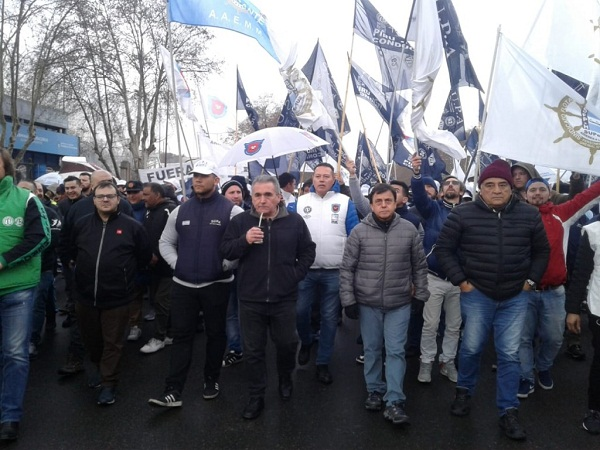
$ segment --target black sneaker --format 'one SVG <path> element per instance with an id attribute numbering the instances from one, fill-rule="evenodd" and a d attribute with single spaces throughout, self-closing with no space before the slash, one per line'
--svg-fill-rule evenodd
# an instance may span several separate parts
<path id="1" fill-rule="evenodd" d="M 503 430 L 505 435 L 509 438 L 515 440 L 526 440 L 526 432 L 519 422 L 518 417 L 518 410 L 515 408 L 510 408 L 505 411 L 505 414 L 500 417 L 499 424 L 500 428 Z"/>
<path id="2" fill-rule="evenodd" d="M 73 375 L 84 371 L 83 361 L 74 358 L 73 356 L 69 355 L 67 363 L 58 369 L 58 375 Z"/>
<path id="3" fill-rule="evenodd" d="M 387 406 L 384 412 L 384 418 L 389 421 L 390 421 L 395 425 L 405 424 L 409 423 L 409 418 L 404 409 L 404 404 L 399 402 Z"/>
<path id="4" fill-rule="evenodd" d="M 383 406 L 383 394 L 375 391 L 369 393 L 364 405 L 367 410 L 376 411 L 380 411 Z"/>
<path id="5" fill-rule="evenodd" d="M 242 362 L 243 358 L 243 354 L 240 352 L 236 352 L 232 350 L 231 350 L 224 356 L 222 364 L 222 367 L 228 367 L 235 364 Z"/>
<path id="6" fill-rule="evenodd" d="M 204 383 L 203 398 L 206 400 L 210 400 L 215 398 L 219 396 L 219 386 L 217 382 L 211 381 L 210 380 Z"/>
<path id="7" fill-rule="evenodd" d="M 166 407 L 181 407 L 182 405 L 181 395 L 179 392 L 172 390 L 166 392 L 162 395 L 156 398 L 152 398 L 147 401 L 150 405 Z"/>
<path id="8" fill-rule="evenodd" d="M 594 410 L 589 410 L 589 411 L 584 418 L 582 425 L 584 429 L 590 433 L 595 435 L 600 434 L 600 411 Z"/>
<path id="9" fill-rule="evenodd" d="M 581 345 L 577 344 L 573 344 L 568 347 L 566 351 L 566 355 L 573 359 L 573 360 L 582 361 L 586 359 L 586 355 L 583 351 Z"/>
<path id="10" fill-rule="evenodd" d="M 322 364 L 324 365 L 317 365 L 316 376 L 317 380 L 326 385 L 328 385 L 332 383 L 333 382 L 333 378 L 329 370 L 328 365 Z"/>
<path id="11" fill-rule="evenodd" d="M 98 394 L 97 404 L 102 406 L 106 406 L 111 405 L 115 403 L 115 386 L 103 386 L 100 391 L 99 396 Z"/>
<path id="12" fill-rule="evenodd" d="M 470 402 L 470 397 L 468 389 L 459 387 L 456 390 L 455 398 L 451 405 L 451 414 L 460 417 L 468 415 L 470 412 L 470 407 L 469 400 Z"/>

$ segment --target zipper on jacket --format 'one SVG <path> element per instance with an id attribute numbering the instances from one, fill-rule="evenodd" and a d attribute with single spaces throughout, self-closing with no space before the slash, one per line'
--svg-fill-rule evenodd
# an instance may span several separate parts
<path id="1" fill-rule="evenodd" d="M 383 309 L 385 304 L 384 295 L 385 277 L 387 261 L 387 241 L 388 233 L 386 230 L 384 233 L 384 248 L 383 273 L 383 277 L 381 287 L 381 306 Z"/>
<path id="2" fill-rule="evenodd" d="M 98 286 L 99 264 L 102 251 L 103 243 L 104 238 L 107 225 L 107 222 L 103 222 L 103 224 L 101 238 L 99 246 L 98 254 L 96 262 L 95 274 L 94 287 L 94 306 L 97 306 L 96 302 L 97 298 L 97 294 Z"/>
<path id="3" fill-rule="evenodd" d="M 270 290 L 270 274 L 271 272 L 270 267 L 271 257 L 270 259 L 271 253 L 271 238 L 270 234 L 271 228 L 271 220 L 267 220 L 267 224 L 268 240 L 267 249 L 268 253 L 267 258 L 267 302 L 271 301 L 270 300 L 269 298 Z"/>
<path id="4" fill-rule="evenodd" d="M 504 244 L 503 243 L 503 236 L 502 215 L 502 211 L 497 211 L 498 223 L 498 229 L 500 245 L 499 246 L 499 261 L 502 263 L 498 265 L 498 270 L 497 275 L 498 273 L 497 288 L 498 288 L 503 279 L 503 273 L 502 269 L 504 260 L 503 255 Z"/>

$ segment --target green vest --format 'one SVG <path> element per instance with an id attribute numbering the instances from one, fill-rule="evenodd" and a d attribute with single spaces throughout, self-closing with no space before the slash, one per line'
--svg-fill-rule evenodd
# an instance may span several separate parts
<path id="1" fill-rule="evenodd" d="M 0 257 L 3 267 L 0 271 L 0 297 L 9 293 L 34 287 L 39 283 L 41 268 L 41 252 L 50 242 L 50 226 L 43 205 L 33 194 L 26 190 L 16 187 L 11 176 L 5 176 L 0 182 Z M 25 215 L 28 203 L 32 199 L 38 207 L 46 236 L 35 248 L 7 264 L 3 254 L 22 242 L 25 234 Z"/>

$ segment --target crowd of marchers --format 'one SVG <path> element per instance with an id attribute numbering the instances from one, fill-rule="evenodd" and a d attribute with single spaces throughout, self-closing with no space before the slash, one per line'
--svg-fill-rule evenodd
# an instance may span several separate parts
<path id="1" fill-rule="evenodd" d="M 409 184 L 399 181 L 375 184 L 364 197 L 353 162 L 348 162 L 348 186 L 330 164 L 318 163 L 311 179 L 298 188 L 293 174 L 261 175 L 253 179 L 250 187 L 241 175 L 222 183 L 215 164 L 199 160 L 191 170 L 192 192 L 187 197 L 176 179 L 168 183 L 117 182 L 104 170 L 67 177 L 55 192 L 17 176 L 10 153 L 0 150 L 0 364 L 0 440 L 17 440 L 30 363 L 38 354 L 43 336 L 56 328 L 55 276 L 64 277 L 66 302 L 61 309 L 69 336 L 68 354 L 57 372 L 63 377 L 83 373 L 85 357 L 91 362 L 87 385 L 97 390 L 97 405 L 115 404 L 125 342 L 141 340 L 143 320 L 153 320 L 154 332 L 139 350 L 148 355 L 169 347 L 170 359 L 162 391 L 147 401 L 153 407 L 180 408 L 193 355 L 203 357 L 203 399 L 217 399 L 221 369 L 243 362 L 248 394 L 241 416 L 248 421 L 259 417 L 265 407 L 268 335 L 275 345 L 278 395 L 285 402 L 293 398 L 295 367 L 315 363 L 315 380 L 327 386 L 334 381 L 335 369 L 331 364 L 337 329 L 343 314 L 359 322 L 362 351 L 355 360 L 364 365 L 366 411 L 383 411 L 383 419 L 400 426 L 410 422 L 404 385 L 407 357 L 420 355 L 418 382 L 431 384 L 437 373 L 456 385 L 455 397 L 448 400 L 451 415 L 468 416 L 479 376 L 481 355 L 492 332 L 497 364 L 496 399 L 500 428 L 509 439 L 524 440 L 527 435 L 518 415 L 520 400 L 553 387 L 552 365 L 566 338 L 568 355 L 579 362 L 587 359 L 580 342 L 581 312 L 587 311 L 593 351 L 589 380 L 587 412 L 581 424 L 589 433 L 600 434 L 600 251 L 600 222 L 592 214 L 600 200 L 600 182 L 585 188 L 582 176 L 572 174 L 569 194 L 557 194 L 531 164 L 496 160 L 480 173 L 477 193 L 467 191 L 462 180 L 448 175 L 439 182 L 421 174 L 422 160 L 416 154 L 412 159 L 413 175 Z M 207 334 L 203 351 L 193 350 L 199 326 Z"/>

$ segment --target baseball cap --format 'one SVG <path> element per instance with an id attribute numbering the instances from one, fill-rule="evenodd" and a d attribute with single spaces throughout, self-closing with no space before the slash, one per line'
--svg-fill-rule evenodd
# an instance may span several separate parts
<path id="1" fill-rule="evenodd" d="M 143 184 L 141 181 L 137 180 L 131 180 L 127 182 L 126 187 L 126 191 L 127 193 L 132 192 L 139 192 L 143 190 Z"/>
<path id="2" fill-rule="evenodd" d="M 190 172 L 191 174 L 212 175 L 218 176 L 216 164 L 210 161 L 206 160 L 198 160 L 194 165 L 194 166 Z"/>
<path id="3" fill-rule="evenodd" d="M 127 184 L 126 180 L 119 179 L 118 181 L 117 179 L 116 185 L 119 186 L 125 186 Z"/>

